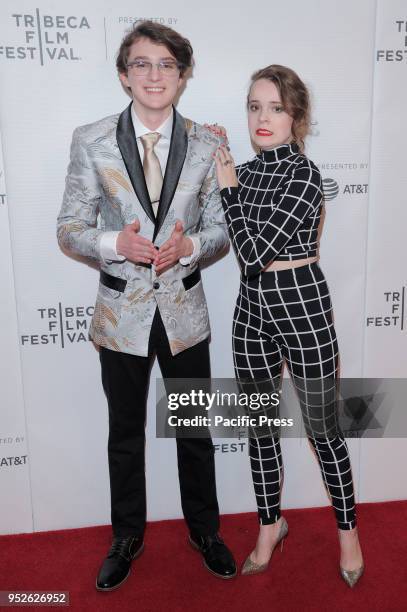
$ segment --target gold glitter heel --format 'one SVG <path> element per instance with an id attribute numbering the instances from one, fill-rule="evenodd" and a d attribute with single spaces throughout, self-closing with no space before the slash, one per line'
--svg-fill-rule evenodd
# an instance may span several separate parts
<path id="1" fill-rule="evenodd" d="M 276 541 L 271 552 L 270 558 L 268 562 L 262 564 L 258 564 L 253 561 L 249 555 L 245 561 L 242 568 L 241 573 L 243 575 L 251 575 L 260 573 L 266 571 L 269 565 L 272 554 L 278 543 L 281 541 L 281 552 L 283 548 L 284 539 L 288 533 L 288 525 L 284 517 L 282 517 L 279 533 Z"/>
<path id="2" fill-rule="evenodd" d="M 364 571 L 364 564 L 361 564 L 363 565 L 355 570 L 346 570 L 341 567 L 340 568 L 340 572 L 343 579 L 349 587 L 353 588 L 358 581 L 362 575 Z"/>

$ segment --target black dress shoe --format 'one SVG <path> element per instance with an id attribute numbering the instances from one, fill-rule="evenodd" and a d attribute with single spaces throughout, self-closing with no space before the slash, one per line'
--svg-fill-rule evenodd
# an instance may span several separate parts
<path id="1" fill-rule="evenodd" d="M 232 554 L 218 534 L 206 536 L 197 535 L 191 533 L 189 539 L 192 546 L 202 554 L 204 560 L 204 564 L 207 569 L 216 576 L 225 579 L 233 578 L 237 572 L 236 564 Z"/>
<path id="2" fill-rule="evenodd" d="M 111 591 L 119 587 L 128 577 L 130 573 L 130 568 L 132 560 L 136 558 L 143 552 L 144 546 L 143 538 L 135 536 L 129 536 L 125 537 L 115 537 L 111 547 L 107 556 L 103 563 L 98 575 L 96 582 L 96 589 L 100 591 Z"/>

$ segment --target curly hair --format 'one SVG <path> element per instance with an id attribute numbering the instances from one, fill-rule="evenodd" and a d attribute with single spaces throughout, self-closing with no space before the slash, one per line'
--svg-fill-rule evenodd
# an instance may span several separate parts
<path id="1" fill-rule="evenodd" d="M 250 93 L 252 87 L 255 82 L 261 79 L 267 79 L 275 84 L 281 96 L 281 101 L 285 111 L 293 118 L 292 129 L 293 138 L 303 152 L 304 148 L 304 140 L 310 130 L 310 99 L 308 90 L 304 83 L 292 69 L 278 64 L 273 64 L 257 71 L 251 76 L 251 81 L 247 97 L 247 104 L 249 103 Z"/>

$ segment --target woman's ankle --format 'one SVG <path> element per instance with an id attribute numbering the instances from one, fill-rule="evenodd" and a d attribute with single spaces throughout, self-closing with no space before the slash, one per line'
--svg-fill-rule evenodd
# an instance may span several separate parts
<path id="1" fill-rule="evenodd" d="M 282 515 L 280 515 L 277 519 L 272 521 L 273 522 L 269 522 L 268 523 L 269 519 L 264 519 L 268 522 L 262 522 L 260 518 L 259 524 L 259 528 L 261 529 L 264 528 L 269 529 L 273 527 L 280 526 L 282 521 Z"/>

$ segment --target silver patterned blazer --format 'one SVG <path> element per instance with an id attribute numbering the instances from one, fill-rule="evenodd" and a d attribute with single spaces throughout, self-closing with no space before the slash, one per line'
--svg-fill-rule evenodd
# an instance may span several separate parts
<path id="1" fill-rule="evenodd" d="M 174 121 L 169 153 L 157 215 L 155 219 L 148 192 L 133 127 L 130 104 L 123 112 L 74 130 L 65 190 L 57 224 L 57 234 L 60 247 L 69 252 L 99 260 L 100 278 L 94 313 L 90 328 L 90 336 L 96 344 L 118 351 L 147 357 L 150 331 L 155 310 L 158 305 L 173 356 L 209 337 L 210 329 L 208 311 L 199 269 L 199 261 L 210 257 L 228 248 L 229 242 L 212 155 L 220 143 L 219 139 L 207 129 L 183 117 L 173 107 Z M 99 244 L 102 233 L 106 231 L 119 231 L 137 219 L 140 223 L 140 233 L 159 248 L 171 235 L 176 219 L 183 223 L 185 234 L 199 237 L 200 251 L 186 267 L 178 263 L 157 277 L 152 266 L 124 261 L 105 262 L 100 255 Z"/>

